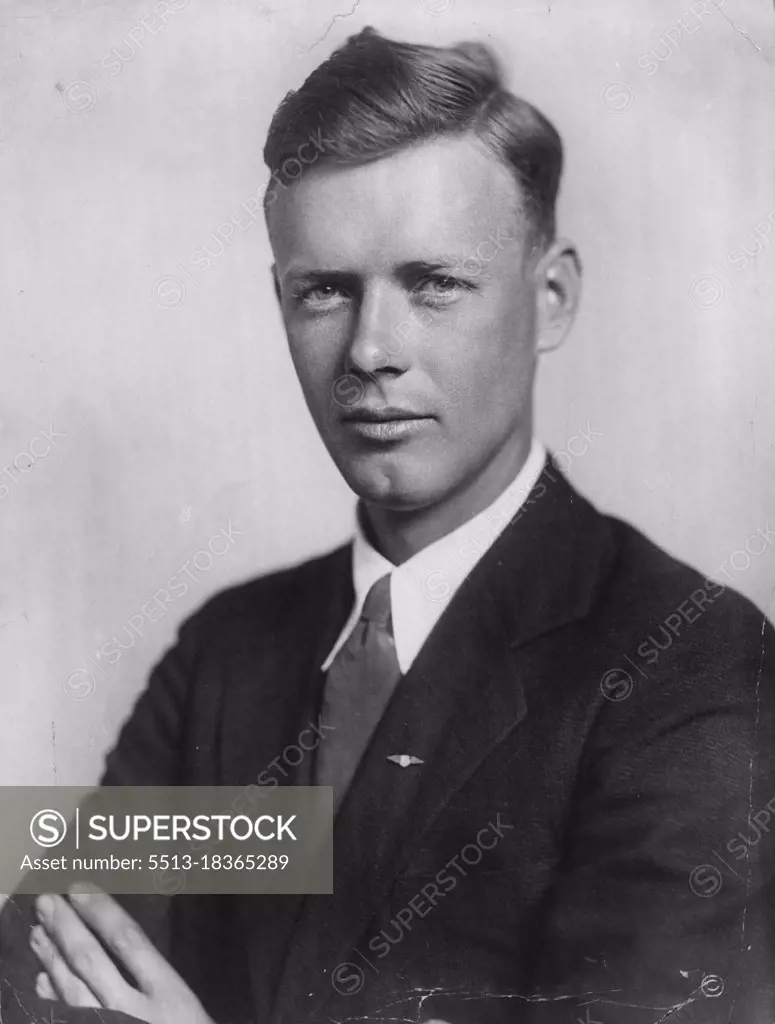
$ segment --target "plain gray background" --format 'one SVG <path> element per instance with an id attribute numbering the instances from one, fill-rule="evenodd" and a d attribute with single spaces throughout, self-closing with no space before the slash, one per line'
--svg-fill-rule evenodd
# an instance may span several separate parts
<path id="1" fill-rule="evenodd" d="M 294 378 L 269 278 L 270 255 L 261 218 L 251 223 L 243 210 L 267 182 L 260 151 L 277 102 L 344 38 L 369 23 L 395 37 L 440 44 L 474 37 L 494 44 L 508 69 L 513 88 L 545 110 L 562 132 L 568 157 L 560 207 L 560 230 L 577 241 L 586 267 L 581 316 L 566 348 L 544 359 L 539 379 L 538 434 L 560 452 L 584 429 L 596 432 L 585 454 L 562 459 L 569 475 L 599 506 L 631 520 L 664 546 L 711 575 L 724 564 L 737 586 L 772 615 L 775 545 L 746 541 L 775 518 L 775 365 L 772 330 L 775 211 L 772 78 L 774 14 L 769 0 L 706 2 L 579 0 L 362 0 L 351 8 L 346 0 L 173 0 L 161 6 L 151 0 L 4 0 L 0 173 L 3 322 L 0 423 L 0 483 L 0 781 L 5 784 L 91 784 L 104 753 L 178 623 L 216 589 L 335 545 L 349 534 L 353 500 L 318 441 Z M 159 620 L 150 623 L 140 609 L 230 522 L 235 541 L 189 582 Z M 95 654 L 114 635 L 128 647 L 113 666 Z M 218 253 L 233 216 L 241 223 L 206 270 L 202 247 Z"/>

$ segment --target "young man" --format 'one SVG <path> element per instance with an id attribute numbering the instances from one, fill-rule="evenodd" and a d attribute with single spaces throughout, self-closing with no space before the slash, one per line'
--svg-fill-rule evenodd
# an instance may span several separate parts
<path id="1" fill-rule="evenodd" d="M 538 354 L 561 343 L 573 320 L 580 289 L 580 264 L 573 245 L 555 235 L 554 209 L 562 158 L 559 134 L 537 110 L 505 90 L 491 52 L 478 44 L 445 49 L 398 44 L 366 30 L 333 55 L 276 111 L 264 153 L 272 175 L 265 202 L 275 284 L 292 356 L 311 414 L 335 463 L 360 500 L 354 543 L 321 558 L 221 594 L 182 627 L 178 644 L 159 664 L 108 759 L 105 784 L 326 784 L 335 787 L 335 895 L 124 900 L 147 937 L 112 899 L 48 900 L 28 953 L 26 907 L 6 908 L 5 975 L 18 995 L 36 986 L 41 1008 L 53 997 L 62 1020 L 85 1020 L 91 1005 L 155 1023 L 445 1020 L 454 1024 L 518 1021 L 763 1021 L 772 1019 L 775 852 L 763 831 L 774 792 L 773 629 L 747 601 L 677 562 L 624 523 L 600 514 L 568 485 L 532 433 L 532 392 Z M 130 987 L 92 936 L 93 931 L 122 960 L 140 987 Z"/>

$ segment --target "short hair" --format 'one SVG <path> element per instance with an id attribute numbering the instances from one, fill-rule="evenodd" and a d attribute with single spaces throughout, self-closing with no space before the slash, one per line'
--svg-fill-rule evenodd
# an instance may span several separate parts
<path id="1" fill-rule="evenodd" d="M 264 197 L 265 212 L 276 197 L 278 184 L 284 188 L 302 174 L 301 149 L 316 139 L 315 158 L 305 163 L 357 166 L 377 160 L 424 140 L 473 134 L 480 139 L 499 161 L 513 171 L 521 192 L 523 210 L 536 243 L 542 248 L 555 238 L 555 205 L 563 164 L 562 139 L 552 123 L 537 109 L 505 88 L 499 62 L 489 46 L 469 41 L 449 48 L 403 43 L 386 38 L 370 27 L 349 39 L 310 74 L 301 87 L 285 96 L 272 118 L 263 154 L 272 175 Z M 289 167 L 298 165 L 298 173 L 291 175 Z"/>

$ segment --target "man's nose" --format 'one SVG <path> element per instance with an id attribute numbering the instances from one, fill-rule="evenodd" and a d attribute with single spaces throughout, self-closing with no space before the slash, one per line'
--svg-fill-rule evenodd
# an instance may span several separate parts
<path id="1" fill-rule="evenodd" d="M 397 329 L 406 313 L 404 298 L 388 286 L 375 286 L 364 293 L 354 325 L 347 354 L 347 369 L 371 374 L 380 371 L 403 373 L 407 368 L 409 355 L 405 341 Z"/>

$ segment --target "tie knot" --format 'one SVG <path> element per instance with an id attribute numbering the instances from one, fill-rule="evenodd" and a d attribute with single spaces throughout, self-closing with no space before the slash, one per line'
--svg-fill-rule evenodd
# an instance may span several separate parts
<path id="1" fill-rule="evenodd" d="M 366 621 L 373 622 L 391 629 L 390 616 L 391 611 L 390 594 L 390 574 L 386 574 L 373 584 L 367 595 L 360 618 Z"/>

